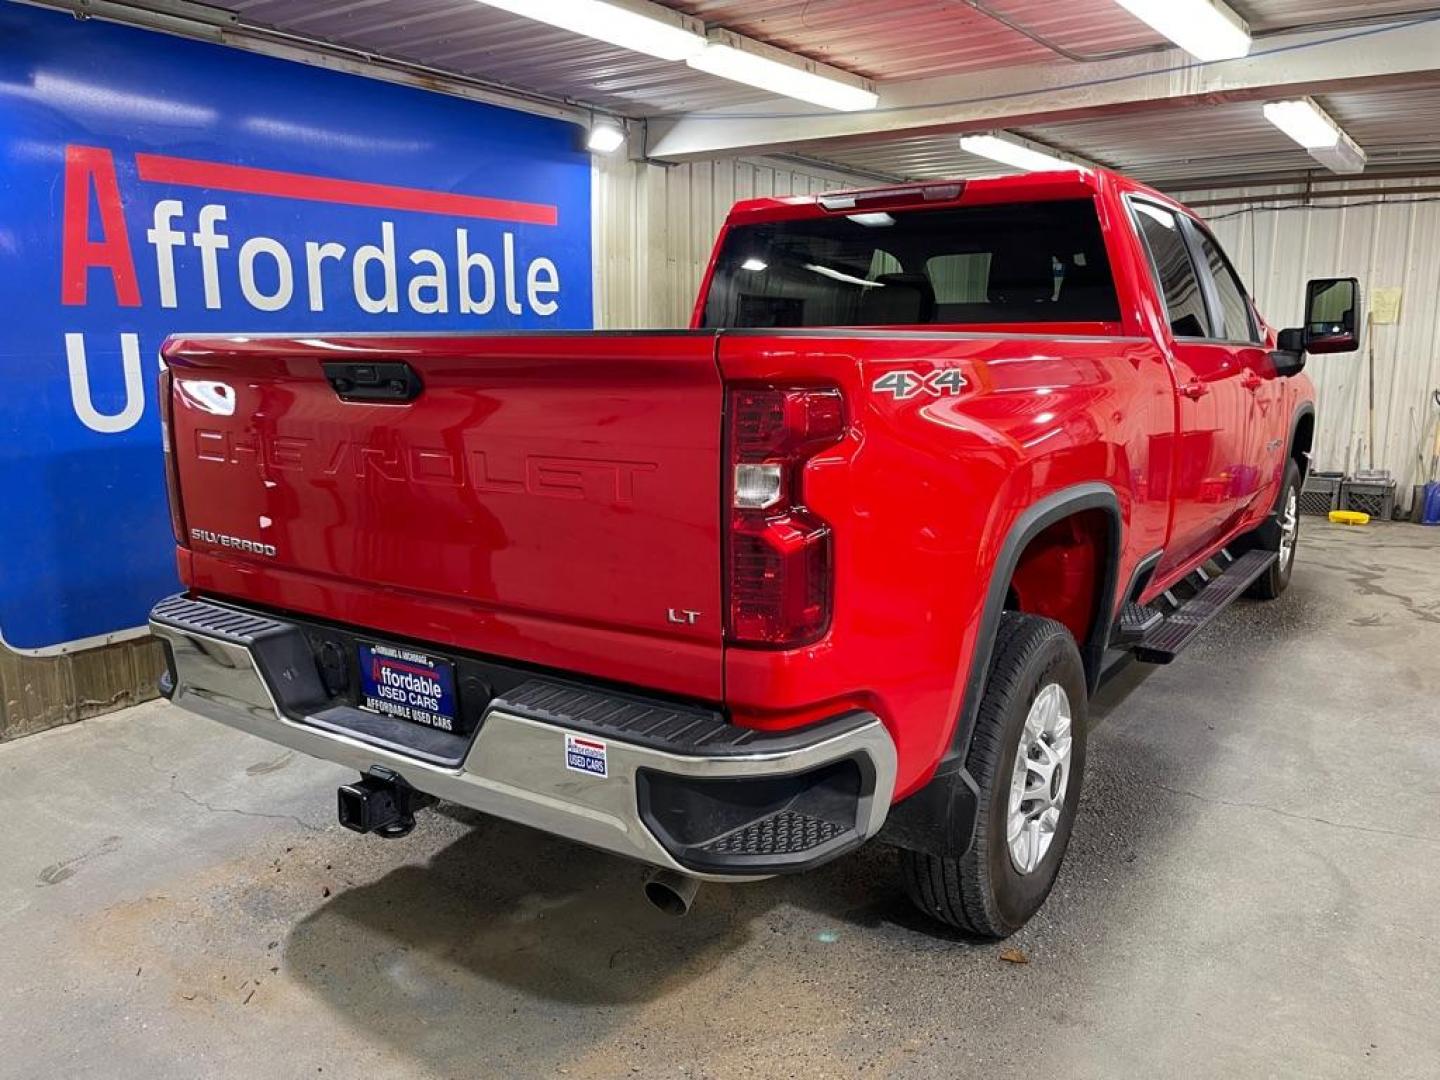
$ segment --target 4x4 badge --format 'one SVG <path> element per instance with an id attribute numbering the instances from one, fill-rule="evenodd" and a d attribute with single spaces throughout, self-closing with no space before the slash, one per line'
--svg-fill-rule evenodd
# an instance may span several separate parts
<path id="1" fill-rule="evenodd" d="M 968 385 L 968 381 L 959 370 L 951 368 L 934 370 L 927 373 L 905 370 L 888 372 L 874 381 L 871 392 L 889 394 L 897 400 L 906 400 L 925 392 L 935 397 L 958 394 Z"/>

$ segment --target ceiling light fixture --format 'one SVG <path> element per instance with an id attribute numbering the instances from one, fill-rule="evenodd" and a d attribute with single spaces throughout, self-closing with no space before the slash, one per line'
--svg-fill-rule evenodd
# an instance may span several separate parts
<path id="1" fill-rule="evenodd" d="M 1365 152 L 1312 98 L 1266 103 L 1263 108 L 1264 117 L 1305 150 L 1319 163 L 1336 173 L 1357 173 L 1363 171 L 1367 161 Z"/>
<path id="2" fill-rule="evenodd" d="M 1080 164 L 1036 148 L 1012 136 L 994 133 L 962 136 L 959 141 L 962 150 L 1006 165 L 1025 172 L 1074 170 L 1086 168 Z"/>
<path id="3" fill-rule="evenodd" d="M 1206 62 L 1240 58 L 1250 54 L 1252 39 L 1247 23 L 1221 0 L 1115 0 L 1119 5 L 1197 59 Z"/>
<path id="4" fill-rule="evenodd" d="M 626 142 L 626 134 L 623 127 L 618 122 L 607 120 L 597 120 L 590 126 L 587 142 L 587 149 L 594 153 L 607 154 L 614 152 Z"/>
<path id="5" fill-rule="evenodd" d="M 686 60 L 692 68 L 774 93 L 838 111 L 862 111 L 875 108 L 880 98 L 866 80 L 723 30 L 711 31 L 706 49 Z"/>
<path id="6" fill-rule="evenodd" d="M 1265 118 L 1303 148 L 1308 150 L 1329 148 L 1337 144 L 1342 130 L 1312 99 L 1305 98 L 1296 100 L 1273 102 L 1263 105 L 1263 111 Z"/>
<path id="7" fill-rule="evenodd" d="M 706 48 L 702 22 L 645 0 L 477 0 L 488 6 L 667 61 L 686 60 Z"/>

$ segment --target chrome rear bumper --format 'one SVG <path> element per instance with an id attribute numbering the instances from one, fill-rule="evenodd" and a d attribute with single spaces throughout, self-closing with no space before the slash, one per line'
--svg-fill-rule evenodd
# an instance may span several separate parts
<path id="1" fill-rule="evenodd" d="M 730 880 L 807 869 L 860 844 L 881 829 L 893 795 L 896 755 L 888 732 L 872 714 L 855 712 L 797 734 L 771 736 L 736 728 L 709 714 L 711 723 L 725 729 L 704 740 L 678 738 L 671 743 L 580 719 L 607 711 L 605 698 L 618 702 L 620 715 L 649 707 L 640 699 L 546 679 L 533 679 L 489 702 L 474 736 L 452 763 L 419 755 L 369 733 L 375 716 L 326 696 L 305 636 L 292 623 L 214 602 L 173 597 L 155 606 L 149 626 L 169 647 L 174 704 L 277 744 L 366 773 L 377 768 L 396 774 L 419 791 L 592 846 L 697 877 Z M 566 767 L 567 734 L 603 744 L 607 775 L 593 776 Z M 771 800 L 774 811 L 748 822 L 713 804 L 737 801 L 753 809 L 758 793 Z M 655 715 L 685 716 L 662 704 Z"/>

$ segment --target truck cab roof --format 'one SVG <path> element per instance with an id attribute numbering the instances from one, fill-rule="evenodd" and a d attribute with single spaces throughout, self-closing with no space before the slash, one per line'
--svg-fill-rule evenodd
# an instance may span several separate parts
<path id="1" fill-rule="evenodd" d="M 1179 205 L 1166 195 L 1113 170 L 1076 167 L 1072 169 L 981 177 L 925 180 L 869 188 L 829 191 L 814 195 L 758 198 L 737 202 L 728 214 L 730 222 L 795 219 L 828 214 L 944 206 L 958 204 L 1046 201 L 1098 194 L 1107 189 L 1121 193 L 1141 193 L 1173 206 Z"/>

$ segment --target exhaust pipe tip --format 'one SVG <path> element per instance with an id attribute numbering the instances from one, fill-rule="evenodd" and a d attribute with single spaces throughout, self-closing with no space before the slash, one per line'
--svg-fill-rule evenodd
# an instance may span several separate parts
<path id="1" fill-rule="evenodd" d="M 700 884 L 698 879 L 674 871 L 662 869 L 654 871 L 648 876 L 644 885 L 645 896 L 654 907 L 667 914 L 677 917 L 686 916 L 692 905 Z"/>

